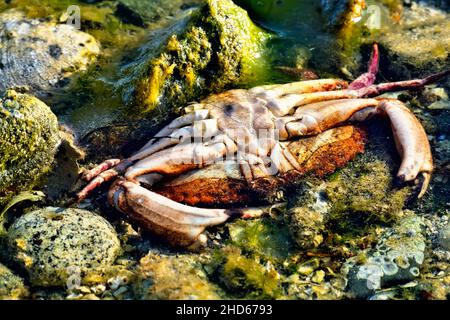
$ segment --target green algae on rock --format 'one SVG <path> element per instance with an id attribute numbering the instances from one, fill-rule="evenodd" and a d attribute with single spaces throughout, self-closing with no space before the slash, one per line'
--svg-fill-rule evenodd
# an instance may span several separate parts
<path id="1" fill-rule="evenodd" d="M 220 299 L 220 289 L 210 282 L 196 255 L 180 255 L 168 256 L 151 252 L 140 260 L 139 266 L 137 270 L 137 279 L 134 283 L 134 291 L 137 296 L 142 299 L 199 300 L 215 300 Z"/>
<path id="2" fill-rule="evenodd" d="M 33 96 L 17 92 L 13 90 L 7 90 L 0 98 L 0 205 L 7 201 L 9 197 L 18 192 L 28 190 L 38 184 L 50 168 L 60 139 L 57 119 L 48 106 Z"/>
<path id="3" fill-rule="evenodd" d="M 450 68 L 450 13 L 429 6 L 423 2 L 419 3 L 413 2 L 410 8 L 405 8 L 402 21 L 397 28 L 387 30 L 381 34 L 377 38 L 386 58 L 386 66 L 383 66 L 398 78 L 411 78 L 430 74 L 434 72 L 439 72 Z"/>
<path id="4" fill-rule="evenodd" d="M 26 298 L 29 294 L 28 288 L 25 285 L 23 279 L 16 275 L 9 269 L 7 267 L 0 263 L 0 300 L 11 300 L 22 299 Z"/>
<path id="5" fill-rule="evenodd" d="M 358 262 L 358 257 L 348 259 L 343 267 L 343 273 L 347 275 L 348 279 L 348 290 L 350 295 L 359 298 L 367 297 L 378 289 L 385 288 L 391 285 L 405 283 L 414 279 L 420 275 L 420 268 L 424 261 L 425 250 L 426 246 L 424 232 L 424 223 L 422 219 L 410 211 L 407 216 L 399 221 L 396 225 L 386 230 L 373 250 L 368 250 L 367 254 L 367 258 L 362 264 Z"/>
<path id="6" fill-rule="evenodd" d="M 218 279 L 219 283 L 226 288 L 229 293 L 239 298 L 256 299 L 273 299 L 281 296 L 282 292 L 280 277 L 281 277 L 270 262 L 263 264 L 255 257 L 246 257 L 239 248 L 232 246 L 227 246 L 219 252 L 217 252 L 215 260 L 210 266 L 213 271 L 213 277 Z"/>
<path id="7" fill-rule="evenodd" d="M 152 35 L 149 43 L 140 50 L 139 57 L 123 67 L 123 80 L 119 83 L 124 90 L 124 100 L 131 105 L 130 112 L 137 117 L 143 117 L 155 109 L 161 109 L 163 116 L 184 107 L 189 103 L 214 92 L 222 91 L 231 86 L 246 85 L 259 78 L 267 71 L 264 48 L 270 35 L 253 24 L 244 10 L 237 6 L 230 0 L 208 0 L 207 4 L 170 27 Z"/>
<path id="8" fill-rule="evenodd" d="M 15 221 L 8 231 L 8 246 L 12 258 L 21 268 L 27 272 L 31 283 L 36 286 L 51 286 L 64 285 L 73 272 L 83 273 L 110 266 L 121 252 L 120 242 L 114 229 L 105 219 L 89 211 L 78 209 L 45 208 L 25 214 Z"/>
<path id="9" fill-rule="evenodd" d="M 359 231 L 353 226 L 360 226 L 364 229 L 369 221 L 377 223 L 388 223 L 397 220 L 403 215 L 402 211 L 409 193 L 408 188 L 396 190 L 392 189 L 393 183 L 393 178 L 387 164 L 380 160 L 365 163 L 360 160 L 352 164 L 353 167 L 347 167 L 332 175 L 327 182 L 312 180 L 299 197 L 295 200 L 286 216 L 287 221 L 291 232 L 298 245 L 304 248 L 316 248 L 324 241 L 324 235 L 330 228 L 340 233 L 353 233 Z"/>
<path id="10" fill-rule="evenodd" d="M 83 70 L 95 60 L 100 51 L 97 41 L 91 36 L 81 31 L 77 30 L 74 26 L 41 21 L 37 19 L 29 19 L 19 10 L 9 10 L 0 14 L 0 59 L 2 75 L 0 82 L 0 91 L 16 87 L 28 87 L 33 93 L 42 97 L 46 96 L 49 91 L 65 85 L 69 82 L 68 78 L 74 73 Z"/>

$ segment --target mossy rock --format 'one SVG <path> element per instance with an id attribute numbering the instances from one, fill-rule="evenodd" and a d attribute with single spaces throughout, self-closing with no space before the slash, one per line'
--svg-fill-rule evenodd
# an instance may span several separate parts
<path id="1" fill-rule="evenodd" d="M 194 300 L 215 300 L 220 299 L 219 288 L 209 281 L 199 261 L 199 255 L 181 255 L 167 256 L 151 252 L 140 260 L 139 268 L 137 270 L 137 278 L 134 284 L 134 291 L 138 299 L 158 299 L 181 300 L 185 299 Z"/>
<path id="2" fill-rule="evenodd" d="M 86 210 L 77 209 L 45 208 L 25 214 L 15 221 L 8 231 L 8 245 L 12 258 L 22 269 L 28 273 L 31 283 L 36 286 L 58 286 L 65 285 L 68 278 L 74 273 L 80 273 L 80 275 L 111 266 L 121 251 L 121 245 L 116 233 L 112 226 L 102 217 Z"/>
<path id="3" fill-rule="evenodd" d="M 239 298 L 254 299 L 273 299 L 281 296 L 282 292 L 281 283 L 281 276 L 273 267 L 269 267 L 269 264 L 264 265 L 257 257 L 246 257 L 239 248 L 232 246 L 228 246 L 218 251 L 214 260 L 210 267 L 214 276 L 220 283 L 231 295 Z"/>
<path id="4" fill-rule="evenodd" d="M 429 6 L 423 3 L 419 4 L 415 3 L 409 8 L 405 8 L 401 23 L 396 28 L 392 28 L 382 33 L 377 40 L 381 47 L 385 62 L 381 64 L 381 68 L 393 75 L 398 79 L 405 79 L 426 76 L 438 72 L 446 70 L 450 68 L 450 13 Z"/>
<path id="5" fill-rule="evenodd" d="M 0 206 L 6 202 L 10 196 L 20 191 L 28 190 L 35 186 L 49 170 L 53 161 L 60 139 L 57 119 L 48 106 L 33 96 L 17 92 L 13 90 L 7 90 L 0 98 Z"/>
<path id="6" fill-rule="evenodd" d="M 16 275 L 9 269 L 7 267 L 0 263 L 0 300 L 9 300 L 22 299 L 27 297 L 29 293 L 27 288 L 24 283 L 23 279 Z"/>
<path id="7" fill-rule="evenodd" d="M 189 103 L 214 92 L 219 92 L 231 87 L 249 85 L 253 80 L 263 78 L 261 75 L 268 71 L 265 53 L 266 42 L 272 36 L 253 24 L 245 11 L 236 5 L 230 0 L 208 0 L 204 6 L 181 19 L 171 26 L 151 35 L 150 41 L 140 49 L 137 58 L 123 67 L 123 80 L 119 82 L 123 92 L 124 101 L 130 105 L 129 113 L 137 117 L 145 117 L 155 110 L 160 110 L 159 116 L 167 117 L 171 112 L 178 111 Z"/>

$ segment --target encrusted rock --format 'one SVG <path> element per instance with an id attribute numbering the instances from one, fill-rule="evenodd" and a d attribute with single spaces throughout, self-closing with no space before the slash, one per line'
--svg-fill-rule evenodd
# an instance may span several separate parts
<path id="1" fill-rule="evenodd" d="M 444 70 L 450 67 L 449 61 L 450 45 L 450 14 L 421 2 L 417 3 L 413 2 L 410 8 L 405 8 L 401 23 L 395 28 L 390 28 L 383 33 L 378 40 L 381 46 L 386 52 L 385 66 L 397 77 L 402 78 L 411 78 L 415 76 L 421 76 Z"/>
<path id="2" fill-rule="evenodd" d="M 393 180 L 389 168 L 385 162 L 378 160 L 366 163 L 361 158 L 350 167 L 346 167 L 335 174 L 326 182 L 313 180 L 305 186 L 301 195 L 293 201 L 286 216 L 287 221 L 291 232 L 298 245 L 304 248 L 314 248 L 319 246 L 323 241 L 326 233 L 332 230 L 343 233 L 353 233 L 355 225 L 363 229 L 370 220 L 374 222 L 383 222 L 394 221 L 403 215 L 402 209 L 409 193 L 407 188 L 396 190 L 392 190 Z"/>
<path id="3" fill-rule="evenodd" d="M 12 195 L 19 191 L 27 190 L 36 185 L 51 166 L 58 145 L 60 140 L 57 119 L 48 106 L 36 98 L 27 94 L 22 94 L 12 90 L 7 90 L 0 98 L 0 206 Z"/>
<path id="4" fill-rule="evenodd" d="M 441 247 L 449 251 L 450 251 L 450 224 L 449 224 L 440 231 L 439 236 L 439 243 Z"/>
<path id="5" fill-rule="evenodd" d="M 120 242 L 114 229 L 104 218 L 89 211 L 77 209 L 45 208 L 25 214 L 15 221 L 8 231 L 8 245 L 11 252 L 12 259 L 28 273 L 32 284 L 36 286 L 42 286 L 65 285 L 68 278 L 75 273 L 81 273 L 109 266 L 114 262 L 121 250 Z"/>
<path id="6" fill-rule="evenodd" d="M 236 86 L 254 80 L 258 74 L 267 72 L 264 50 L 265 45 L 270 35 L 253 24 L 244 10 L 237 6 L 230 0 L 208 0 L 204 6 L 168 28 L 153 33 L 148 43 L 140 49 L 136 58 L 132 58 L 133 62 L 125 64 L 123 68 L 123 79 L 119 84 L 123 90 L 124 100 L 133 107 L 129 111 L 136 116 L 141 117 L 156 109 L 164 108 L 163 117 L 167 117 L 174 108 L 183 108 L 187 104 L 211 93 L 225 90 L 230 86 Z"/>
<path id="7" fill-rule="evenodd" d="M 90 63 L 94 61 L 100 50 L 97 41 L 91 36 L 83 32 L 76 30 L 74 26 L 63 24 L 56 24 L 35 19 L 29 19 L 22 12 L 15 10 L 10 10 L 0 14 L 0 92 L 8 88 L 25 86 L 30 88 L 32 92 L 42 97 L 51 89 L 63 86 L 68 83 L 68 77 L 77 71 L 84 70 Z"/>
<path id="8" fill-rule="evenodd" d="M 424 234 L 424 224 L 423 219 L 412 213 L 398 222 L 398 224 L 384 232 L 374 249 L 366 251 L 366 258 L 360 263 L 361 257 L 354 257 L 347 260 L 343 267 L 343 273 L 347 275 L 348 281 L 347 289 L 352 297 L 362 298 L 366 297 L 378 290 L 384 288 L 397 284 L 403 284 L 416 278 L 420 275 L 420 268 L 424 261 L 425 250 L 426 246 Z"/>
<path id="9" fill-rule="evenodd" d="M 196 262 L 196 257 L 188 255 L 172 256 L 165 256 L 150 252 L 149 254 L 142 258 L 137 272 L 138 278 L 135 284 L 135 292 L 138 297 L 144 299 L 182 299 L 197 300 L 220 299 L 217 287 L 208 281 L 208 279 L 200 263 Z"/>

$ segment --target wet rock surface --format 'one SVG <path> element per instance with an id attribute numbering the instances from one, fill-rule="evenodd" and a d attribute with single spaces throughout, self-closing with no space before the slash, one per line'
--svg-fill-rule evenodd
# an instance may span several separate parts
<path id="1" fill-rule="evenodd" d="M 424 236 L 424 224 L 421 218 L 413 214 L 402 219 L 391 229 L 386 230 L 381 237 L 374 249 L 370 250 L 363 259 L 365 261 L 359 264 L 360 256 L 347 260 L 343 267 L 348 279 L 348 289 L 356 298 L 364 298 L 372 294 L 377 290 L 391 286 L 395 284 L 403 284 L 413 280 L 420 275 L 420 269 L 424 261 L 426 244 Z M 359 255 L 366 254 L 364 252 Z"/>
<path id="2" fill-rule="evenodd" d="M 11 196 L 20 191 L 28 190 L 38 184 L 46 173 L 50 170 L 60 139 L 57 119 L 48 106 L 33 96 L 9 90 L 1 94 L 0 102 L 0 207 Z"/>
<path id="3" fill-rule="evenodd" d="M 383 52 L 387 63 L 385 67 L 390 73 L 400 77 L 413 77 L 449 69 L 450 65 L 449 59 L 450 45 L 450 13 L 437 7 L 429 6 L 422 2 L 414 2 L 408 7 L 404 8 L 402 19 L 395 30 L 391 29 L 382 33 L 378 40 L 385 52 Z"/>
<path id="4" fill-rule="evenodd" d="M 16 220 L 8 231 L 8 244 L 12 258 L 21 268 L 27 272 L 33 285 L 44 286 L 65 285 L 68 278 L 74 273 L 81 273 L 87 270 L 111 266 L 121 251 L 120 242 L 112 226 L 103 218 L 89 211 L 77 209 L 45 208 L 28 213 Z"/>
<path id="5" fill-rule="evenodd" d="M 74 26 L 63 24 L 57 24 L 37 19 L 28 19 L 23 12 L 16 10 L 10 10 L 0 14 L 0 40 L 1 44 L 0 51 L 0 91 L 15 87 L 29 87 L 32 93 L 45 97 L 50 90 L 67 85 L 72 74 L 78 71 L 86 69 L 89 64 L 93 62 L 100 51 L 97 41 L 91 36 L 78 30 Z"/>
<path id="6" fill-rule="evenodd" d="M 257 78 L 258 74 L 264 72 L 265 61 L 263 56 L 265 43 L 269 39 L 270 35 L 255 25 L 250 19 L 245 11 L 234 4 L 229 0 L 224 1 L 208 0 L 205 5 L 189 14 L 171 26 L 152 35 L 149 42 L 139 50 L 138 56 L 123 67 L 122 80 L 120 84 L 124 89 L 124 101 L 131 105 L 130 111 L 133 115 L 141 118 L 152 111 L 164 108 L 163 115 L 184 107 L 189 103 L 214 92 L 219 92 L 231 86 L 235 86 Z"/>

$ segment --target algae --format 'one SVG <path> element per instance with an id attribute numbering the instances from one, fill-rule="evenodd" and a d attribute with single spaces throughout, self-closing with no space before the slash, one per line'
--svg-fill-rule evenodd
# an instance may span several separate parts
<path id="1" fill-rule="evenodd" d="M 50 170 L 57 147 L 60 141 L 57 119 L 48 106 L 36 98 L 27 94 L 23 94 L 9 89 L 0 98 L 0 138 L 1 142 L 0 147 L 0 205 L 17 192 L 29 190 L 41 182 L 44 175 Z"/>
<path id="2" fill-rule="evenodd" d="M 166 117 L 169 112 L 178 111 L 188 103 L 214 92 L 222 91 L 231 87 L 242 86 L 249 86 L 254 81 L 260 81 L 267 69 L 267 63 L 264 50 L 270 35 L 252 23 L 245 11 L 233 4 L 231 0 L 220 1 L 210 0 L 201 9 L 195 10 L 162 33 L 154 35 L 148 44 L 141 49 L 139 56 L 134 62 L 124 66 L 123 71 L 124 80 L 120 84 L 124 91 L 124 99 L 130 106 L 130 113 L 138 117 L 144 117 L 154 110 L 158 110 Z"/>

